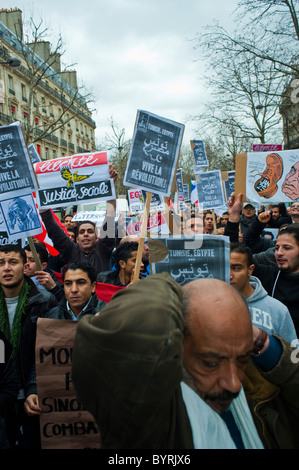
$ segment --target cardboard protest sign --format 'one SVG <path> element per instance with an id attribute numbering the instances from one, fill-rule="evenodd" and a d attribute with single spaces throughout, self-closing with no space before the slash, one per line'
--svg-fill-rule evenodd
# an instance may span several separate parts
<path id="1" fill-rule="evenodd" d="M 183 285 L 193 280 L 203 278 L 216 278 L 229 283 L 229 272 L 230 248 L 229 237 L 224 236 L 204 235 L 189 236 L 191 237 L 174 236 L 170 236 L 166 238 L 159 238 L 159 241 L 163 242 L 168 249 L 168 254 L 163 260 L 153 263 L 150 258 L 151 273 L 155 274 L 164 272 L 168 272 L 174 280 Z"/>
<path id="2" fill-rule="evenodd" d="M 26 237 L 31 237 L 39 234 L 43 231 L 42 224 L 35 202 L 32 192 L 21 196 L 7 199 L 0 201 L 0 206 L 7 233 L 10 240 L 14 240 Z"/>
<path id="3" fill-rule="evenodd" d="M 221 175 L 221 173 L 218 169 L 214 171 L 204 172 L 200 174 L 200 179 L 196 183 L 197 190 L 198 200 L 201 203 L 204 210 L 213 209 L 219 207 L 221 207 L 225 205 Z"/>
<path id="4" fill-rule="evenodd" d="M 155 115 L 146 111 L 138 110 L 131 148 L 123 184 L 130 187 L 139 188 L 152 193 L 157 193 L 163 196 L 170 196 L 171 188 L 175 169 L 177 162 L 184 129 L 183 125 Z"/>
<path id="5" fill-rule="evenodd" d="M 73 449 L 100 448 L 100 434 L 94 419 L 88 411 L 84 410 L 82 406 L 77 400 L 71 378 L 72 352 L 78 322 L 69 320 L 58 320 L 43 318 L 39 318 L 37 322 L 37 331 L 35 355 L 36 359 L 36 374 L 39 403 L 42 409 L 40 417 L 41 449 Z"/>
<path id="6" fill-rule="evenodd" d="M 37 189 L 37 182 L 29 153 L 26 146 L 21 127 L 19 123 L 15 123 L 8 126 L 4 126 L 0 127 L 0 200 L 8 199 L 12 197 L 16 198 L 25 194 L 31 193 Z"/>
<path id="7" fill-rule="evenodd" d="M 247 201 L 259 204 L 263 204 L 285 202 L 292 202 L 299 199 L 299 149 L 288 150 L 275 152 L 251 152 L 247 154 L 246 179 L 246 197 Z"/>
<path id="8" fill-rule="evenodd" d="M 190 142 L 195 162 L 195 167 L 194 169 L 195 173 L 201 173 L 201 168 L 204 167 L 209 166 L 209 164 L 206 153 L 205 148 L 204 141 L 202 140 L 191 140 Z"/>
<path id="9" fill-rule="evenodd" d="M 106 151 L 97 153 L 81 154 L 39 162 L 34 165 L 39 185 L 38 196 L 40 208 L 52 208 L 73 205 L 102 200 L 112 200 L 116 198 L 114 184 L 113 180 L 109 178 L 109 155 Z"/>

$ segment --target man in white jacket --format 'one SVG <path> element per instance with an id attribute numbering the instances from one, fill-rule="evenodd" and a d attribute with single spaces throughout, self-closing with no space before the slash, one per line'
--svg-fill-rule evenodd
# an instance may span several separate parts
<path id="1" fill-rule="evenodd" d="M 248 306 L 253 324 L 258 327 L 261 328 L 271 335 L 277 335 L 284 339 L 290 343 L 297 338 L 295 328 L 289 311 L 285 305 L 276 299 L 268 295 L 266 291 L 257 277 L 251 276 L 255 266 L 253 263 L 251 251 L 249 247 L 242 245 L 231 243 L 230 266 L 230 284 L 236 288 L 245 298 Z"/>

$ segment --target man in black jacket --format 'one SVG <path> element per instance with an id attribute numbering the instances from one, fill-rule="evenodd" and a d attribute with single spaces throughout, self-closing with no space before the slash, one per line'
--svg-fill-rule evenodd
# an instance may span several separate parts
<path id="1" fill-rule="evenodd" d="M 39 448 L 39 426 L 37 418 L 40 411 L 37 398 L 36 389 L 35 366 L 35 352 L 36 322 L 38 317 L 43 317 L 57 302 L 55 297 L 47 291 L 43 292 L 39 291 L 31 279 L 24 275 L 24 268 L 26 261 L 26 256 L 24 250 L 16 245 L 5 245 L 0 247 L 0 329 L 12 346 L 18 374 L 21 386 L 18 396 L 17 414 L 11 417 L 11 424 L 14 423 L 14 429 L 11 428 L 11 432 L 16 434 L 11 439 L 18 439 L 19 446 L 24 445 L 25 448 Z M 22 426 L 23 435 L 16 437 L 20 426 Z"/>
<path id="2" fill-rule="evenodd" d="M 110 265 L 111 255 L 116 243 L 115 216 L 116 200 L 112 201 L 106 201 L 106 216 L 100 231 L 100 235 L 98 236 L 95 223 L 88 221 L 80 222 L 78 225 L 76 243 L 72 241 L 62 228 L 56 222 L 50 210 L 40 210 L 41 216 L 49 236 L 53 242 L 55 249 L 60 253 L 63 264 L 68 264 L 78 260 L 90 263 L 95 269 L 97 273 L 109 269 Z M 116 181 L 118 175 L 113 165 L 110 163 L 110 177 Z"/>
<path id="3" fill-rule="evenodd" d="M 78 321 L 83 315 L 88 314 L 94 315 L 94 314 L 98 313 L 105 304 L 103 301 L 99 300 L 96 294 L 96 272 L 92 266 L 88 263 L 74 262 L 65 267 L 62 273 L 65 297 L 60 301 L 59 305 L 50 310 L 46 316 L 47 318 Z"/>

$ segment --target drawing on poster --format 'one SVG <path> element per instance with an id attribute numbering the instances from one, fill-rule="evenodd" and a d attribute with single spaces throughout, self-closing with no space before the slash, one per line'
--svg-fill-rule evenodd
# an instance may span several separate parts
<path id="1" fill-rule="evenodd" d="M 266 168 L 260 176 L 258 180 L 254 183 L 254 187 L 257 193 L 261 196 L 266 198 L 270 198 L 277 192 L 278 188 L 277 182 L 279 181 L 282 176 L 283 172 L 283 163 L 282 159 L 279 154 L 271 153 L 266 158 Z"/>
<path id="2" fill-rule="evenodd" d="M 27 196 L 15 198 L 10 200 L 1 202 L 2 207 L 4 216 L 6 223 L 12 234 L 40 228 L 41 224 L 38 215 L 37 215 L 33 199 L 31 195 L 27 195 Z"/>
<path id="3" fill-rule="evenodd" d="M 295 200 L 299 198 L 299 160 L 298 162 L 294 164 L 291 168 L 289 172 L 286 176 L 281 188 L 282 192 L 288 197 L 293 200 Z"/>
<path id="4" fill-rule="evenodd" d="M 78 175 L 78 171 L 74 171 L 76 172 L 72 173 L 69 166 L 68 165 L 61 167 L 61 175 L 64 180 L 68 182 L 67 183 L 66 186 L 69 187 L 73 186 L 75 182 L 80 182 L 92 176 L 94 174 L 93 173 L 89 175 Z"/>
<path id="5" fill-rule="evenodd" d="M 246 201 L 261 204 L 270 202 L 274 203 L 285 202 L 290 202 L 299 199 L 299 149 L 280 151 L 279 153 L 253 152 L 247 154 L 246 185 Z"/>

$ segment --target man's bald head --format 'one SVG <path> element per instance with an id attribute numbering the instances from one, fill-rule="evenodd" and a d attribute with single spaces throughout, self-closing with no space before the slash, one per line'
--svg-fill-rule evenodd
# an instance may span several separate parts
<path id="1" fill-rule="evenodd" d="M 187 376 L 186 382 L 216 411 L 221 413 L 227 409 L 232 401 L 239 393 L 247 364 L 251 356 L 253 345 L 252 323 L 246 302 L 236 289 L 224 282 L 216 279 L 199 279 L 186 284 L 183 288 L 183 306 L 185 326 L 184 349 L 183 361 Z"/>
<path id="2" fill-rule="evenodd" d="M 240 322 L 241 320 L 251 324 L 250 314 L 245 299 L 231 286 L 225 282 L 217 279 L 197 279 L 183 286 L 183 310 L 186 326 L 188 332 L 188 324 L 196 318 L 198 322 L 203 325 L 211 321 L 214 323 L 219 321 L 222 324 L 229 322 L 236 321 Z M 233 304 L 235 308 L 230 308 Z"/>

